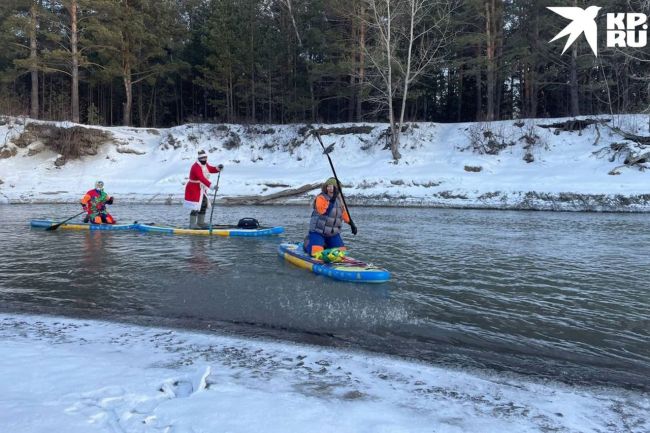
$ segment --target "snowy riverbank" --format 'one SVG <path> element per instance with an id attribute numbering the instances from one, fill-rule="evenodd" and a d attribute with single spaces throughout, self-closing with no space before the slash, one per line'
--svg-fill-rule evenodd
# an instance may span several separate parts
<path id="1" fill-rule="evenodd" d="M 609 121 L 587 126 L 578 131 L 541 127 L 568 119 L 535 119 L 520 121 L 451 124 L 415 123 L 403 134 L 401 152 L 403 156 L 396 165 L 385 145 L 386 124 L 358 124 L 320 125 L 325 145 L 336 143 L 332 158 L 352 204 L 485 208 L 619 211 L 650 211 L 650 173 L 636 166 L 619 168 L 625 158 L 648 152 L 643 146 L 621 136 L 617 129 L 641 136 L 648 136 L 648 116 L 599 116 Z M 213 164 L 223 163 L 226 167 L 220 181 L 219 197 L 226 202 L 302 203 L 308 201 L 315 191 L 265 200 L 266 196 L 320 182 L 332 174 L 319 144 L 305 125 L 248 125 L 192 124 L 168 129 L 100 128 L 109 137 L 91 144 L 80 158 L 64 160 L 47 142 L 46 125 L 70 127 L 74 124 L 38 122 L 28 119 L 4 117 L 0 125 L 0 203 L 76 202 L 98 179 L 104 180 L 108 192 L 121 202 L 181 203 L 186 179 L 198 149 L 206 149 Z"/>
<path id="2" fill-rule="evenodd" d="M 0 388 L 0 424 L 12 432 L 64 431 L 69 432 L 196 432 L 200 431 L 273 432 L 484 432 L 548 432 L 647 431 L 650 425 L 645 415 L 650 409 L 647 394 L 616 389 L 571 387 L 553 382 L 537 383 L 511 377 L 452 370 L 373 355 L 300 345 L 153 328 L 71 319 L 0 314 Z"/>

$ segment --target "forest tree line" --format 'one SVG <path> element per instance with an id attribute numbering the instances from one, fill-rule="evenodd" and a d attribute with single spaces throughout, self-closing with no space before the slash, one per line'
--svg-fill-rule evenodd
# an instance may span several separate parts
<path id="1" fill-rule="evenodd" d="M 592 3 L 579 0 L 90 0 L 2 0 L 0 7 L 0 113 L 104 125 L 167 126 L 193 122 L 261 123 L 390 121 L 397 129 L 406 121 L 454 122 L 532 117 L 556 117 L 586 114 L 642 112 L 650 107 L 650 46 L 643 49 L 607 49 L 604 42 L 605 12 L 650 12 L 648 0 L 599 0 L 599 56 L 594 56 L 583 36 L 562 55 L 566 39 L 548 42 L 570 22 L 548 10 L 547 6 L 576 6 L 584 8 Z"/>

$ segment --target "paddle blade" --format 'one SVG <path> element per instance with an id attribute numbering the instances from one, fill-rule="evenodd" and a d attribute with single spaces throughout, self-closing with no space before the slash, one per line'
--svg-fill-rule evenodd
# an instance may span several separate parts
<path id="1" fill-rule="evenodd" d="M 330 153 L 334 150 L 334 143 L 332 143 L 324 149 L 323 154 L 327 154 L 326 155 Z"/>
<path id="2" fill-rule="evenodd" d="M 51 226 L 45 229 L 45 231 L 52 231 L 58 229 L 58 227 L 62 224 L 58 224 Z"/>

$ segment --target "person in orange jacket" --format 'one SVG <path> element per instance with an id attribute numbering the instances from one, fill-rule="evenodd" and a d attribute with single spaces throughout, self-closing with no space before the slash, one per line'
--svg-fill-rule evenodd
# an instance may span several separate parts
<path id="1" fill-rule="evenodd" d="M 81 206 L 87 213 L 84 222 L 89 222 L 93 224 L 115 224 L 116 222 L 114 218 L 107 212 L 106 207 L 107 204 L 113 204 L 113 197 L 109 196 L 104 190 L 104 181 L 98 180 L 95 184 L 95 188 L 88 191 L 81 200 Z"/>
<path id="2" fill-rule="evenodd" d="M 310 222 L 309 232 L 303 244 L 305 252 L 315 257 L 319 255 L 324 249 L 337 248 L 342 251 L 346 249 L 340 234 L 343 221 L 350 225 L 350 219 L 347 210 L 339 196 L 339 192 L 336 179 L 332 177 L 327 180 L 321 187 L 321 192 L 316 198 L 313 204 L 313 209 Z M 356 232 L 356 227 L 353 227 L 353 232 Z"/>

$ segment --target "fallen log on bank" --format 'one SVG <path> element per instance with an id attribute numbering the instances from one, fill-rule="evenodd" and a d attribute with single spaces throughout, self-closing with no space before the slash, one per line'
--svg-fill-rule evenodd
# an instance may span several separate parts
<path id="1" fill-rule="evenodd" d="M 559 132 L 560 131 L 572 132 L 575 131 L 581 131 L 587 127 L 594 124 L 604 124 L 611 121 L 611 119 L 584 119 L 583 120 L 575 119 L 549 124 L 538 124 L 539 127 L 548 129 L 552 128 Z"/>
<path id="2" fill-rule="evenodd" d="M 316 183 L 306 184 L 297 188 L 293 188 L 266 195 L 234 196 L 236 197 L 224 197 L 223 202 L 227 204 L 262 204 L 270 202 L 274 200 L 301 195 L 318 188 L 323 184 L 318 182 Z"/>

